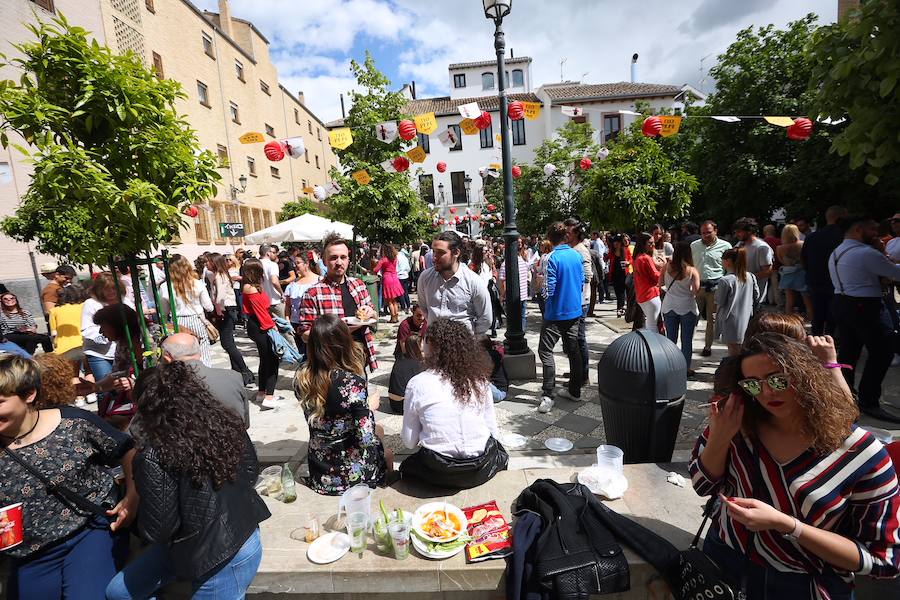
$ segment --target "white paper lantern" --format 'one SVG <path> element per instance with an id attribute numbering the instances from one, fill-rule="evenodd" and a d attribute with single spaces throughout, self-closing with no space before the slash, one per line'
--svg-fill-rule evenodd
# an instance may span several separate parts
<path id="1" fill-rule="evenodd" d="M 546 176 L 552 176 L 555 172 L 557 169 L 557 167 L 551 163 L 546 163 L 543 169 L 543 170 Z"/>
<path id="2" fill-rule="evenodd" d="M 321 201 L 325 200 L 327 197 L 327 193 L 324 187 L 318 185 L 314 187 L 314 197 Z"/>
<path id="3" fill-rule="evenodd" d="M 434 210 L 435 206 L 433 203 L 428 203 L 427 205 L 429 210 Z"/>
<path id="4" fill-rule="evenodd" d="M 602 147 L 599 151 L 597 157 L 601 161 L 606 159 L 609 155 L 610 152 L 608 148 L 604 147 Z"/>
<path id="5" fill-rule="evenodd" d="M 478 172 L 481 178 L 484 178 L 487 172 L 487 167 L 480 167 L 478 170 Z"/>

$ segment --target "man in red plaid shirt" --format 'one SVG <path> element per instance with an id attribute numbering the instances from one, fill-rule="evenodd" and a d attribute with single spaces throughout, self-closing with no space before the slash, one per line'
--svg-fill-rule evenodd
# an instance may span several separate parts
<path id="1" fill-rule="evenodd" d="M 346 241 L 336 234 L 330 234 L 323 241 L 323 256 L 327 269 L 326 276 L 308 289 L 301 301 L 299 330 L 304 341 L 308 343 L 309 333 L 313 323 L 318 316 L 325 314 L 334 314 L 342 317 L 356 317 L 358 309 L 365 316 L 365 320 L 376 318 L 376 312 L 365 285 L 360 279 L 345 275 L 349 264 L 349 246 Z M 371 373 L 377 369 L 374 339 L 369 327 L 364 325 L 349 326 L 354 340 L 364 348 Z"/>

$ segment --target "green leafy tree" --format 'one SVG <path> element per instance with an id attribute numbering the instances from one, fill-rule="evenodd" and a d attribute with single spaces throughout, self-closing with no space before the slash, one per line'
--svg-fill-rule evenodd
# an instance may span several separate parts
<path id="1" fill-rule="evenodd" d="M 19 82 L 0 81 L 0 142 L 8 144 L 7 131 L 17 132 L 34 150 L 17 147 L 33 160 L 33 179 L 15 214 L 2 222 L 2 231 L 19 241 L 36 241 L 39 251 L 67 258 L 76 263 L 105 263 L 109 256 L 131 256 L 154 249 L 185 226 L 182 209 L 214 195 L 218 178 L 216 157 L 209 151 L 201 151 L 193 131 L 175 110 L 175 100 L 184 96 L 177 81 L 160 80 L 132 54 L 118 55 L 88 38 L 85 29 L 70 26 L 61 15 L 51 22 L 29 27 L 37 40 L 17 46 L 23 57 L 2 63 L 24 72 Z"/>
<path id="2" fill-rule="evenodd" d="M 393 173 L 381 168 L 380 163 L 403 153 L 400 138 L 387 145 L 375 138 L 374 127 L 377 123 L 405 118 L 402 111 L 407 101 L 401 93 L 387 91 L 390 81 L 378 70 L 369 52 L 363 64 L 351 60 L 351 69 L 364 93 L 351 92 L 352 106 L 345 121 L 345 125 L 352 128 L 353 140 L 351 146 L 336 152 L 344 172 L 332 168 L 331 177 L 341 185 L 341 192 L 330 197 L 328 203 L 334 218 L 353 224 L 360 234 L 372 241 L 404 241 L 423 236 L 432 229 L 431 217 L 425 203 L 410 185 L 410 172 Z M 367 185 L 360 185 L 349 175 L 364 168 L 372 179 Z"/>
<path id="3" fill-rule="evenodd" d="M 296 201 L 290 201 L 283 204 L 280 213 L 279 222 L 283 222 L 308 213 L 318 215 L 320 210 L 320 205 L 308 198 L 300 196 Z"/>
<path id="4" fill-rule="evenodd" d="M 865 167 L 867 184 L 875 184 L 883 174 L 900 167 L 900 139 L 897 135 L 897 119 L 900 114 L 900 3 L 878 1 L 863 3 L 859 9 L 841 22 L 822 27 L 816 32 L 809 46 L 810 58 L 812 64 L 811 87 L 814 92 L 813 105 L 821 115 L 836 119 L 848 118 L 849 122 L 833 139 L 831 147 L 841 156 L 849 156 L 849 166 L 854 169 Z"/>

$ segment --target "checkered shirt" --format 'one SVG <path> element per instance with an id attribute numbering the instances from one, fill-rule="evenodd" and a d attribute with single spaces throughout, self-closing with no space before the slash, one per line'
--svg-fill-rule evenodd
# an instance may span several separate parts
<path id="1" fill-rule="evenodd" d="M 317 316 L 325 314 L 333 314 L 343 317 L 356 315 L 345 315 L 342 300 L 341 286 L 333 283 L 328 278 L 324 278 L 317 283 L 311 286 L 303 296 L 300 306 L 300 318 L 299 329 L 301 333 L 309 331 Z M 360 279 L 346 276 L 346 280 L 350 294 L 356 302 L 358 307 L 365 305 L 374 307 L 365 284 Z M 370 371 L 374 372 L 378 367 L 376 357 L 374 338 L 368 327 L 365 333 L 366 347 Z"/>

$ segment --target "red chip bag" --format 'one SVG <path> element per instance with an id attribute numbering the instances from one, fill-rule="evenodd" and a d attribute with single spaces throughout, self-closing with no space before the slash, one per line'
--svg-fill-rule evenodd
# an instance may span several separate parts
<path id="1" fill-rule="evenodd" d="M 468 563 L 479 562 L 487 560 L 503 558 L 512 553 L 512 533 L 511 528 L 497 506 L 496 501 L 491 501 L 486 503 L 462 509 L 468 521 L 468 534 L 474 539 L 466 545 L 465 552 Z"/>

